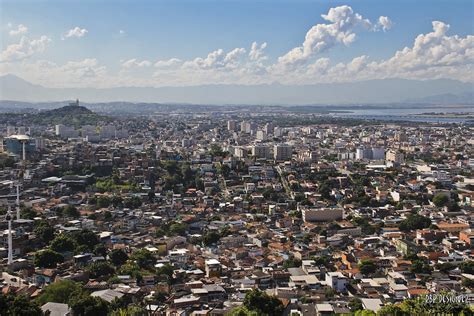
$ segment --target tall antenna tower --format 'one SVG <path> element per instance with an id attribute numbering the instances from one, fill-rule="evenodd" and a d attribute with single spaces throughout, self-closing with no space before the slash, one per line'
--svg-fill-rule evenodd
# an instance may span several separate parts
<path id="1" fill-rule="evenodd" d="M 13 263 L 13 256 L 12 237 L 12 221 L 11 210 L 11 206 L 8 206 L 8 211 L 6 216 L 6 220 L 8 221 L 8 264 L 9 265 Z"/>
<path id="2" fill-rule="evenodd" d="M 20 184 L 18 182 L 16 185 L 16 206 L 17 220 L 21 219 L 20 218 L 20 192 L 19 188 Z"/>

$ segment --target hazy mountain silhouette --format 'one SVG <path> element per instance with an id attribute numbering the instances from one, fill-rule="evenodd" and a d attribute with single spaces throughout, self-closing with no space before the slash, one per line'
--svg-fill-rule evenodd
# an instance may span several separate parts
<path id="1" fill-rule="evenodd" d="M 466 93 L 455 94 L 451 93 L 439 94 L 431 96 L 420 98 L 407 100 L 407 102 L 413 103 L 442 104 L 474 104 L 474 92 L 464 92 Z"/>
<path id="2" fill-rule="evenodd" d="M 443 104 L 452 102 L 473 103 L 472 96 L 473 84 L 448 79 L 426 80 L 388 79 L 374 80 L 346 83 L 335 83 L 308 85 L 288 85 L 274 84 L 252 85 L 208 85 L 173 87 L 123 87 L 99 89 L 95 88 L 49 88 L 33 84 L 13 75 L 0 76 L 0 100 L 39 102 L 70 100 L 79 99 L 86 102 L 110 102 L 115 101 L 138 102 L 224 104 L 342 104 L 407 102 L 436 103 Z"/>

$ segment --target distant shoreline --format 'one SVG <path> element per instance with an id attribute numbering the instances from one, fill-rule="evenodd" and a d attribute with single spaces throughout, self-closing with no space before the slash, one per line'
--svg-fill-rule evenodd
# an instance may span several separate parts
<path id="1" fill-rule="evenodd" d="M 445 118 L 460 118 L 469 119 L 473 118 L 474 120 L 474 112 L 454 113 L 442 113 L 430 112 L 426 112 L 428 113 L 412 114 L 409 116 L 420 117 L 426 117 Z"/>

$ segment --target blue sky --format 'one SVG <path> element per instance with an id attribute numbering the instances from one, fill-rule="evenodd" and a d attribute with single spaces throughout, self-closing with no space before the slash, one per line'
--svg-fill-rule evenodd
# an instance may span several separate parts
<path id="1" fill-rule="evenodd" d="M 433 20 L 449 24 L 449 29 L 441 35 L 451 37 L 455 35 L 467 41 L 459 44 L 462 49 L 455 52 L 465 65 L 472 66 L 471 37 L 473 30 L 473 1 L 382 1 L 378 0 L 364 1 L 224 1 L 7 1 L 1 0 L 1 50 L 24 49 L 26 54 L 13 54 L 5 53 L 0 61 L 0 73 L 14 72 L 33 81 L 41 80 L 41 76 L 27 73 L 39 71 L 38 62 L 42 62 L 41 67 L 50 62 L 53 73 L 59 72 L 71 62 L 78 63 L 89 60 L 83 64 L 103 79 L 110 85 L 122 84 L 126 79 L 138 86 L 148 81 L 155 85 L 167 85 L 168 80 L 170 85 L 210 83 L 217 81 L 247 83 L 243 74 L 256 66 L 239 60 L 239 66 L 196 64 L 198 74 L 194 80 L 182 80 L 187 76 L 195 76 L 185 61 L 193 61 L 197 58 L 205 59 L 212 52 L 222 48 L 222 58 L 234 49 L 243 48 L 247 54 L 253 42 L 266 43 L 265 58 L 261 60 L 261 73 L 265 72 L 265 77 L 261 78 L 254 74 L 248 76 L 248 83 L 284 81 L 285 71 L 302 72 L 303 81 L 294 80 L 287 83 L 311 83 L 324 72 L 324 76 L 330 81 L 337 77 L 336 69 L 330 77 L 327 72 L 339 63 L 349 64 L 354 58 L 364 56 L 364 63 L 377 62 L 384 70 L 389 66 L 381 64 L 394 56 L 396 52 L 406 47 L 412 48 L 417 35 L 433 32 Z M 278 60 L 296 47 L 302 47 L 307 32 L 315 25 L 326 25 L 332 23 L 321 16 L 330 9 L 348 5 L 354 13 L 370 21 L 370 26 L 357 22 L 350 31 L 356 37 L 348 42 L 327 43 L 328 38 L 320 39 L 329 47 L 291 58 L 291 67 L 285 66 L 285 70 L 280 69 Z M 437 76 L 470 81 L 469 73 L 457 74 L 451 62 L 444 66 L 444 73 L 439 69 L 427 71 L 425 77 Z M 182 62 L 160 73 L 152 66 L 159 60 L 165 61 L 174 58 Z M 31 50 L 22 46 L 43 36 L 47 38 L 44 46 Z M 311 77 L 307 69 L 319 59 L 325 68 Z M 391 27 L 384 30 L 376 24 L 381 15 L 391 20 Z M 147 61 L 134 69 L 129 65 L 124 73 L 123 63 L 130 60 Z M 88 31 L 82 35 L 64 38 L 66 33 L 75 28 Z M 94 84 L 97 80 L 88 75 L 81 80 L 81 84 Z M 28 30 L 12 36 L 10 32 L 17 29 L 20 24 Z M 370 79 L 368 73 L 363 76 L 353 76 L 353 80 Z M 26 37 L 21 48 L 8 46 L 20 44 L 22 35 Z M 123 81 L 113 83 L 109 77 L 120 77 Z M 423 79 L 423 74 L 417 72 L 414 77 Z M 373 66 L 370 71 L 378 73 L 380 69 Z M 397 76 L 411 77 L 407 72 Z"/>

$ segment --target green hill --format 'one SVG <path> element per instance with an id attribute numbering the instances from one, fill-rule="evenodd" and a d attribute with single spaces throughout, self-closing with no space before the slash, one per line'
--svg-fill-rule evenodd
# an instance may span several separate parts
<path id="1" fill-rule="evenodd" d="M 59 108 L 45 111 L 41 111 L 37 113 L 8 113 L 0 114 L 0 121 L 10 124 L 18 124 L 24 122 L 28 122 L 29 124 L 50 125 L 62 124 L 77 127 L 84 125 L 96 125 L 100 122 L 110 122 L 113 120 L 109 117 L 100 115 L 90 110 L 83 106 L 73 105 L 69 105 Z"/>
<path id="2" fill-rule="evenodd" d="M 112 120 L 108 117 L 99 115 L 95 113 L 83 106 L 73 105 L 69 105 L 60 108 L 41 112 L 39 114 L 32 118 L 32 122 L 40 124 L 61 124 L 77 126 L 86 125 L 95 125 L 101 121 L 108 121 Z"/>
<path id="3" fill-rule="evenodd" d="M 49 115 L 53 116 L 60 115 L 86 115 L 95 114 L 95 113 L 83 106 L 73 105 L 69 105 L 63 107 L 46 111 L 40 113 L 40 115 L 44 115 L 48 116 Z"/>

